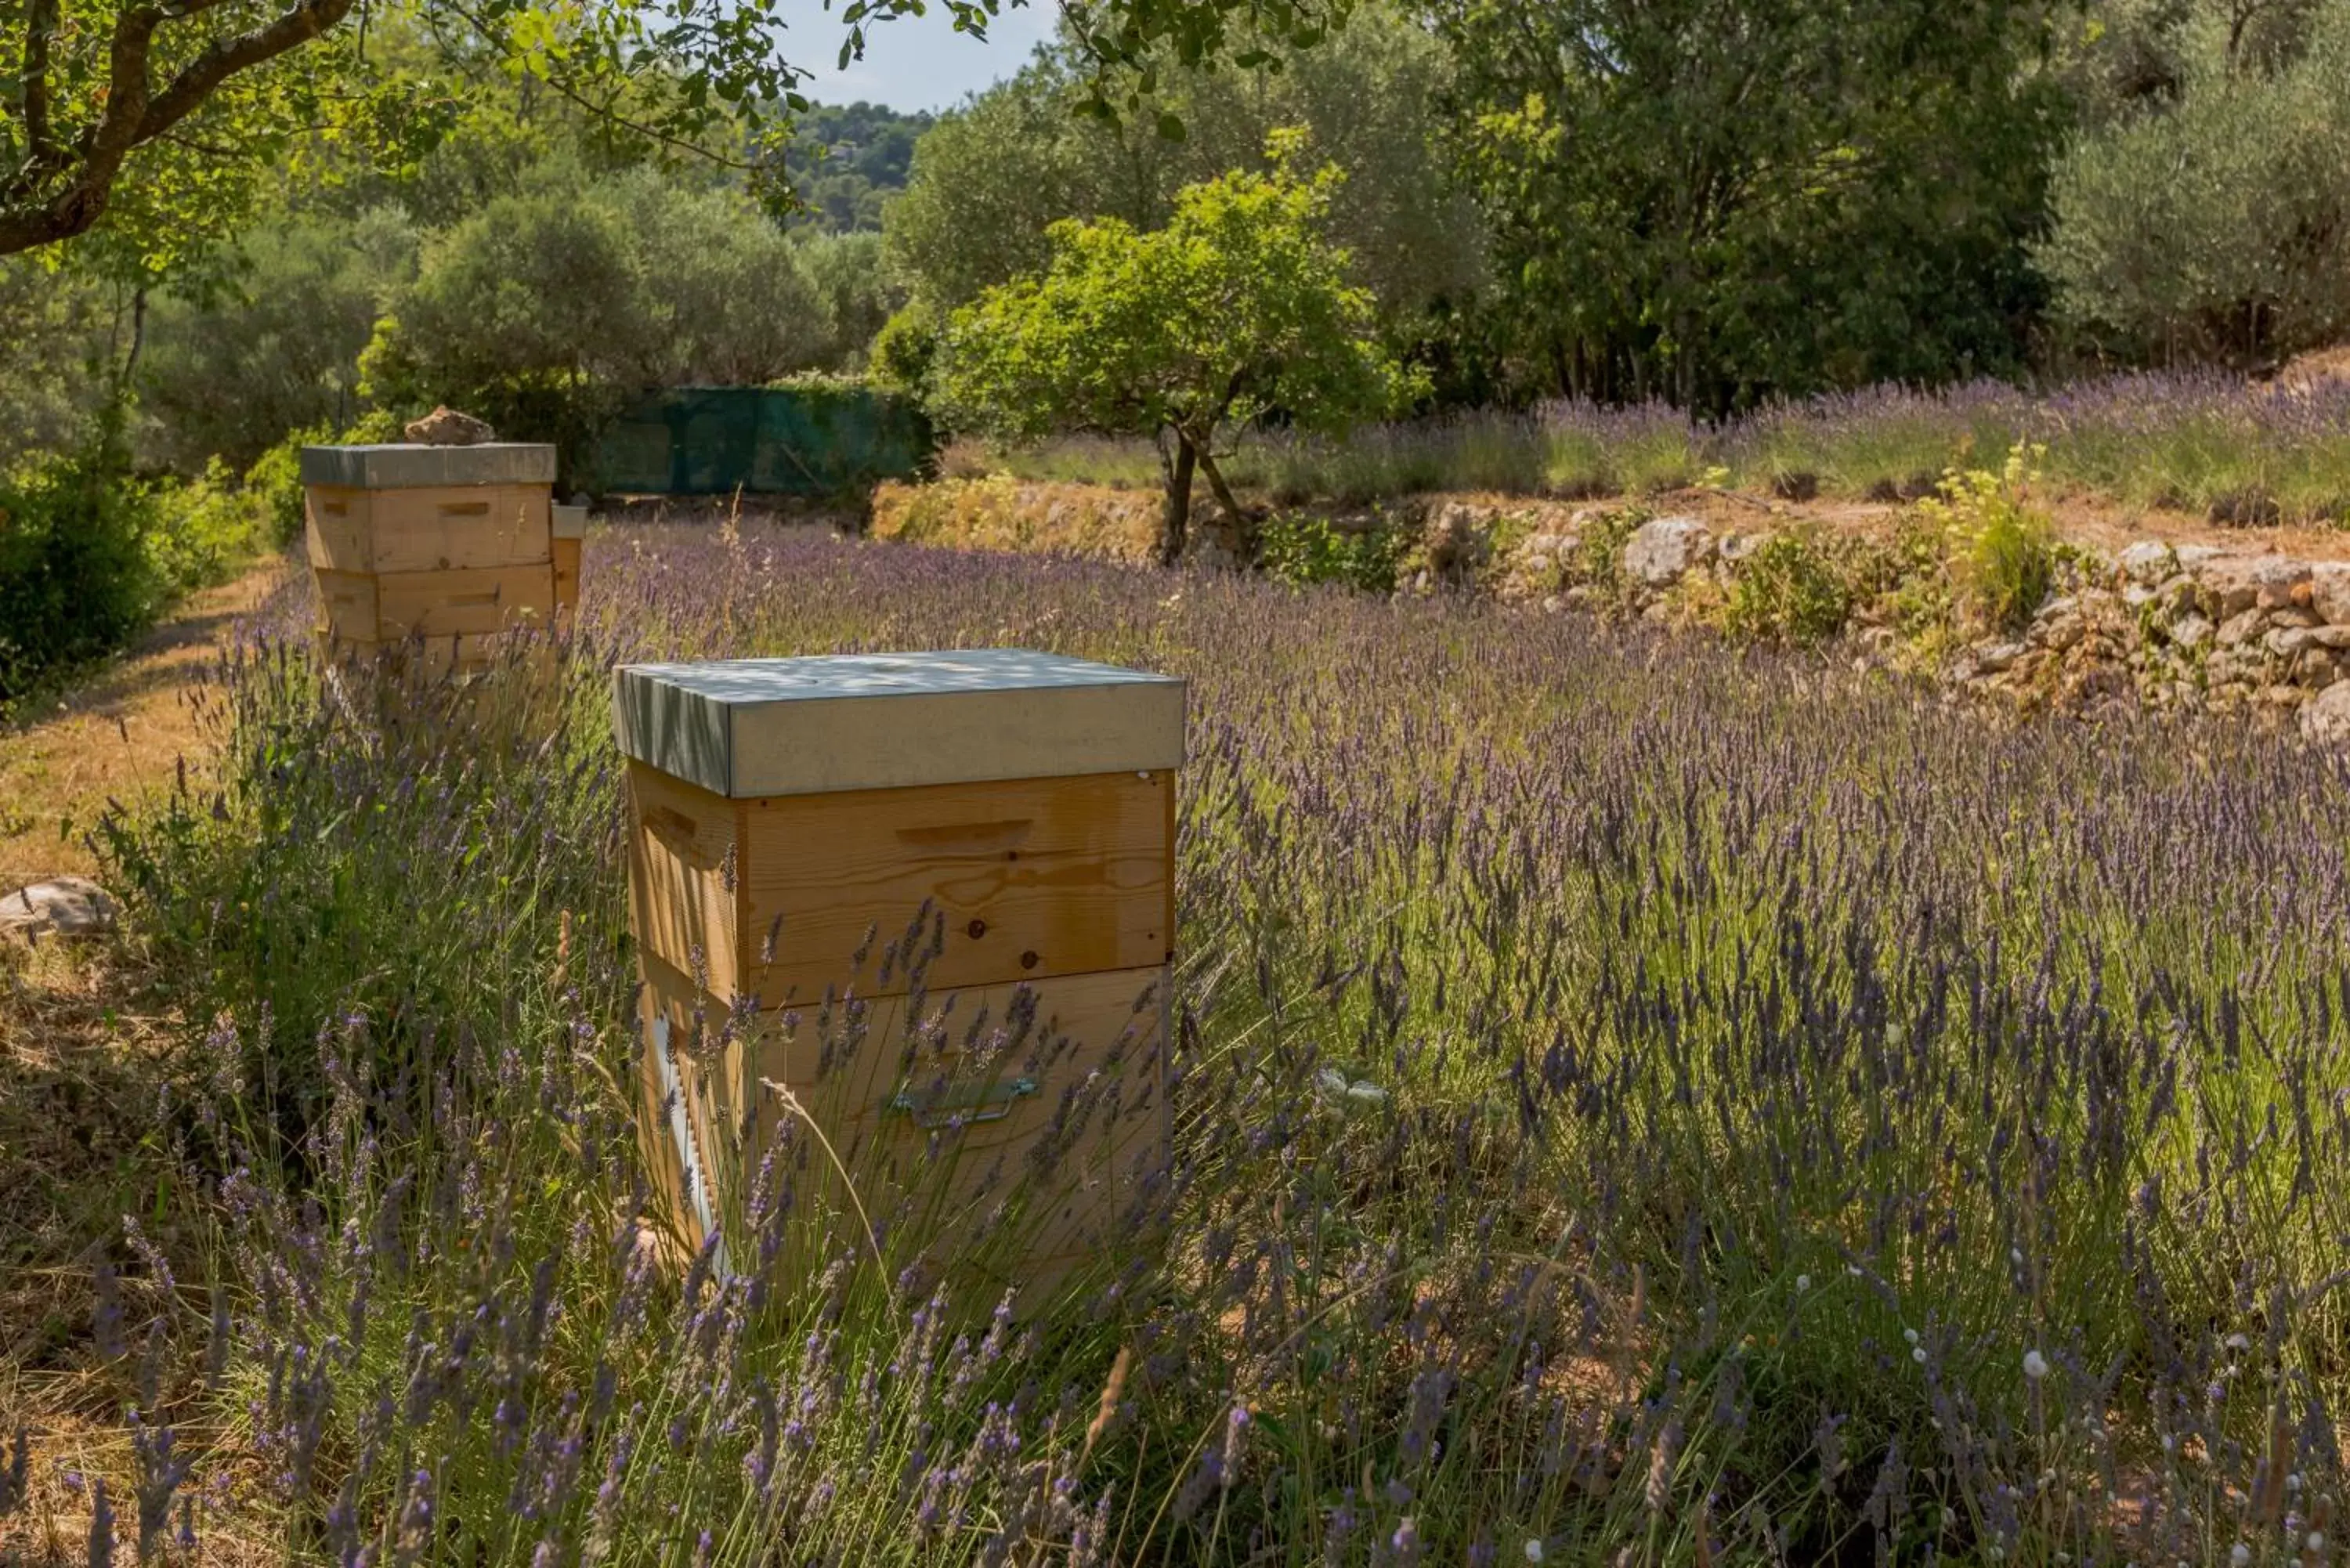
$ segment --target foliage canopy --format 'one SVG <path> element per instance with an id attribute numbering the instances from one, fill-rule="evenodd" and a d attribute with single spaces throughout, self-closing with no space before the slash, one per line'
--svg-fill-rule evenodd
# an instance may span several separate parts
<path id="1" fill-rule="evenodd" d="M 1785 5 L 1655 5 L 1647 0 L 1570 0 L 1533 7 L 1505 0 L 1438 0 L 1435 25 L 1455 57 L 1459 151 L 1492 221 L 1503 345 L 1547 368 L 1553 390 L 1608 400 L 1656 396 L 1714 412 L 1782 395 L 1881 379 L 1934 379 L 2017 366 L 2041 292 L 2023 248 L 2042 220 L 2045 160 L 2064 125 L 2062 91 L 2050 75 L 2029 68 L 2045 48 L 2047 18 L 2038 0 L 1794 0 Z"/>
<path id="2" fill-rule="evenodd" d="M 1218 436 L 1274 415 L 1302 429 L 1332 429 L 1392 410 L 1419 387 L 1376 342 L 1372 298 L 1347 276 L 1347 254 L 1323 239 L 1319 226 L 1339 177 L 1332 170 L 1301 180 L 1290 168 L 1303 139 L 1291 132 L 1276 139 L 1274 174 L 1233 173 L 1180 191 L 1166 228 L 1144 233 L 1121 220 L 1063 221 L 1048 230 L 1052 256 L 1042 274 L 993 287 L 950 317 L 932 372 L 939 405 L 950 422 L 1023 437 L 1071 429 L 1151 435 L 1159 441 L 1168 493 L 1160 552 L 1171 562 L 1184 547 L 1193 469 L 1201 468 L 1232 521 L 1242 515 L 1215 463 Z"/>

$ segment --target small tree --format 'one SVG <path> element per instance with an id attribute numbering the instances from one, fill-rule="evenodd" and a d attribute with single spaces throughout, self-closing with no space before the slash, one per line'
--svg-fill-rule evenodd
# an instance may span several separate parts
<path id="1" fill-rule="evenodd" d="M 950 318 L 932 373 L 936 402 L 949 423 L 1019 438 L 1067 431 L 1152 435 L 1161 454 L 1166 491 L 1160 556 L 1171 565 L 1185 547 L 1194 471 L 1202 472 L 1226 514 L 1237 522 L 1240 510 L 1217 464 L 1217 439 L 1276 411 L 1303 430 L 1333 429 L 1394 410 L 1418 385 L 1375 342 L 1372 297 L 1347 279 L 1348 255 L 1322 238 L 1319 225 L 1338 176 L 1328 169 L 1305 181 L 1292 172 L 1303 135 L 1286 131 L 1274 138 L 1274 174 L 1232 173 L 1180 191 L 1167 228 L 1145 234 L 1120 221 L 1062 222 L 1050 229 L 1051 257 L 1043 274 L 992 288 Z"/>

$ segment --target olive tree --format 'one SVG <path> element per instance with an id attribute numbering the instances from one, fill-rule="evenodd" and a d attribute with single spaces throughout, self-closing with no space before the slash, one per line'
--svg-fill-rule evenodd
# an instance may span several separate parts
<path id="1" fill-rule="evenodd" d="M 1166 487 L 1159 556 L 1171 565 L 1185 547 L 1195 471 L 1203 474 L 1229 518 L 1241 514 L 1217 463 L 1218 440 L 1276 412 L 1302 430 L 1337 428 L 1395 410 L 1419 385 L 1378 344 L 1372 297 L 1348 277 L 1348 255 L 1324 238 L 1319 226 L 1338 178 L 1330 170 L 1304 181 L 1290 167 L 1302 138 L 1286 132 L 1276 139 L 1274 173 L 1235 172 L 1180 190 L 1166 227 L 1145 233 L 1120 220 L 1063 221 L 1047 231 L 1051 254 L 1042 273 L 993 287 L 949 317 L 931 373 L 936 405 L 950 425 L 1023 438 L 1066 431 L 1150 435 L 1159 444 Z"/>
<path id="2" fill-rule="evenodd" d="M 2163 89 L 2142 95 L 2083 130 L 2055 163 L 2053 184 L 2054 226 L 2035 257 L 2057 286 L 2057 314 L 2096 347 L 2147 359 L 2219 358 L 2257 368 L 2350 333 L 2350 0 L 2328 0 L 2267 16 L 2264 33 L 2246 26 L 2247 7 L 2210 0 L 2152 36 Z"/>

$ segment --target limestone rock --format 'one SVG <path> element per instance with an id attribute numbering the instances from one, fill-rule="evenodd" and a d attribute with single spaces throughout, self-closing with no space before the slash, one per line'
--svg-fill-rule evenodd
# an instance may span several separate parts
<path id="1" fill-rule="evenodd" d="M 2336 680 L 2301 707 L 2298 722 L 2301 735 L 2312 743 L 2335 748 L 2350 748 L 2350 680 Z"/>
<path id="2" fill-rule="evenodd" d="M 1718 549 L 1721 560 L 1726 565 L 1734 566 L 1754 554 L 1775 535 L 1768 533 L 1748 535 L 1731 534 L 1721 539 Z"/>
<path id="3" fill-rule="evenodd" d="M 2190 612 L 2174 623 L 2169 629 L 2172 641 L 2180 648 L 2190 649 L 2205 645 L 2214 637 L 2215 629 L 2211 621 L 2199 614 Z"/>
<path id="4" fill-rule="evenodd" d="M 33 940 L 50 935 L 71 936 L 96 934 L 112 929 L 116 917 L 116 904 L 99 884 L 80 877 L 62 876 L 17 888 L 0 896 L 0 934 Z"/>
<path id="5" fill-rule="evenodd" d="M 2268 559 L 2258 562 L 2250 574 L 2256 594 L 2256 603 L 2260 608 L 2273 610 L 2310 604 L 2312 597 L 2312 571 L 2308 562 L 2287 559 Z"/>
<path id="6" fill-rule="evenodd" d="M 1688 515 L 1654 518 L 1641 524 L 1628 538 L 1623 549 L 1622 563 L 1627 575 L 1651 589 L 1668 587 L 1711 556 L 1715 548 L 1712 536 L 1702 522 Z"/>
<path id="7" fill-rule="evenodd" d="M 2325 623 L 2350 624 L 2350 562 L 2320 562 L 2312 565 L 2312 605 Z"/>
<path id="8" fill-rule="evenodd" d="M 442 405 L 437 407 L 429 414 L 408 423 L 404 430 L 405 438 L 411 443 L 439 446 L 468 446 L 486 443 L 494 441 L 494 432 L 484 421 Z"/>
<path id="9" fill-rule="evenodd" d="M 2217 638 L 2222 647 L 2235 647 L 2253 641 L 2259 635 L 2264 624 L 2264 617 L 2257 608 L 2247 607 L 2231 615 L 2220 624 Z"/>
<path id="10" fill-rule="evenodd" d="M 2132 582 L 2149 588 L 2158 586 L 2177 570 L 2177 558 L 2168 544 L 2158 541 L 2141 541 L 2128 545 L 2120 553 L 2117 563 L 2120 570 Z"/>
<path id="11" fill-rule="evenodd" d="M 2262 639 L 2262 644 L 2269 652 L 2281 658 L 2290 658 L 2301 652 L 2312 641 L 2309 628 L 2288 627 L 2276 627 L 2267 631 Z"/>
<path id="12" fill-rule="evenodd" d="M 2195 572 L 2202 592 L 2204 614 L 2225 622 L 2254 607 L 2260 597 L 2261 585 L 2256 574 L 2262 562 L 2246 556 L 2219 556 L 2203 561 Z"/>
<path id="13" fill-rule="evenodd" d="M 1974 654 L 1974 664 L 1980 672 L 1987 674 L 2002 672 L 2014 665 L 2031 650 L 2021 642 L 1999 642 L 1978 648 Z"/>
<path id="14" fill-rule="evenodd" d="M 1466 504 L 1447 503 L 1436 510 L 1423 535 L 1422 548 L 1428 568 L 1434 576 L 1448 581 L 1463 582 L 1486 564 L 1492 554 L 1492 533 L 1489 521 Z"/>

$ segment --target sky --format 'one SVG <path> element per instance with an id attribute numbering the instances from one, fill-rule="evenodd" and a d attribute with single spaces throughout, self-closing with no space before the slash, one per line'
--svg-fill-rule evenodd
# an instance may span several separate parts
<path id="1" fill-rule="evenodd" d="M 785 0 L 788 58 L 814 73 L 801 90 L 820 102 L 845 104 L 861 99 L 908 111 L 942 109 L 1019 70 L 1035 45 L 1050 36 L 1058 10 L 1049 0 L 1015 6 L 1007 4 L 990 26 L 985 43 L 953 31 L 951 16 L 941 5 L 931 4 L 927 15 L 869 25 L 864 60 L 852 61 L 845 73 L 835 67 L 846 30 L 837 18 L 839 0 L 829 12 L 820 0 Z"/>

